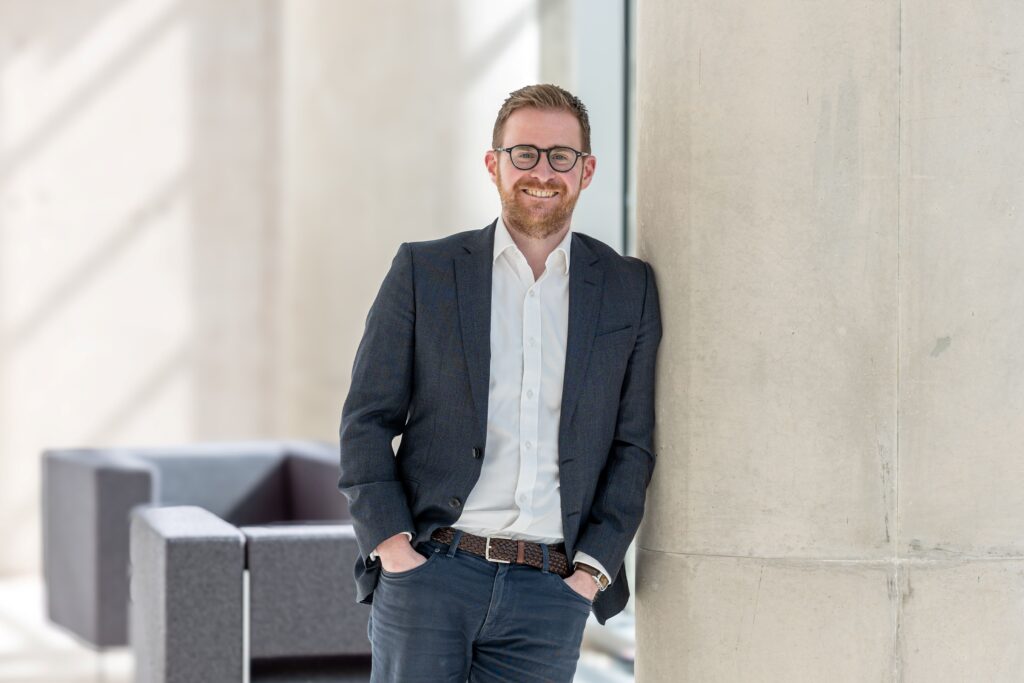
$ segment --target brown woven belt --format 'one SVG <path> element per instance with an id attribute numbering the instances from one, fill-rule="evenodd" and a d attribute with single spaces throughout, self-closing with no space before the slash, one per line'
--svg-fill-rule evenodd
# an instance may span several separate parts
<path id="1" fill-rule="evenodd" d="M 482 557 L 494 562 L 523 564 L 537 568 L 543 568 L 543 552 L 541 544 L 527 541 L 489 537 L 483 537 L 463 532 L 457 548 Z M 549 570 L 564 578 L 573 573 L 564 551 L 564 543 L 548 545 Z M 430 538 L 449 545 L 454 541 L 455 529 L 447 526 L 436 530 L 432 534 Z"/>

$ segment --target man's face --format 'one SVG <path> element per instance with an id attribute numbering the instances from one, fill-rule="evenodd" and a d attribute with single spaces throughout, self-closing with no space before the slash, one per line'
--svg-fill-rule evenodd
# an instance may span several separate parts
<path id="1" fill-rule="evenodd" d="M 485 154 L 485 162 L 492 180 L 498 188 L 505 220 L 509 228 L 531 237 L 544 238 L 558 232 L 568 224 L 580 192 L 590 184 L 596 165 L 595 156 L 581 157 L 571 171 L 562 173 L 552 169 L 546 155 L 542 153 L 537 165 L 528 170 L 520 170 L 512 164 L 509 153 L 490 150 Z M 508 148 L 521 144 L 529 144 L 542 149 L 565 146 L 582 151 L 582 134 L 578 120 L 568 111 L 525 108 L 516 111 L 506 120 L 501 147 Z M 546 195 L 552 196 L 537 196 L 536 191 Z"/>

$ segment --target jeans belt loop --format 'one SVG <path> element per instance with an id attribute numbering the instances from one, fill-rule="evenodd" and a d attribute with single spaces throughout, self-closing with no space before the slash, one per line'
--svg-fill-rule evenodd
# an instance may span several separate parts
<path id="1" fill-rule="evenodd" d="M 451 558 L 454 557 L 463 533 L 461 529 L 454 529 L 454 536 L 449 546 L 447 553 L 447 557 Z"/>

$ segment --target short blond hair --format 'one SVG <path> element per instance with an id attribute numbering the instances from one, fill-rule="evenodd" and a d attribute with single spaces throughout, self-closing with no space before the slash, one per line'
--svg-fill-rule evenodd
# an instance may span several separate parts
<path id="1" fill-rule="evenodd" d="M 567 111 L 575 116 L 580 124 L 583 149 L 579 151 L 591 153 L 590 127 L 587 109 L 580 99 L 557 85 L 547 84 L 538 84 L 524 87 L 511 93 L 500 108 L 494 125 L 492 137 L 492 148 L 501 147 L 504 126 L 511 114 L 522 108 L 530 108 Z"/>

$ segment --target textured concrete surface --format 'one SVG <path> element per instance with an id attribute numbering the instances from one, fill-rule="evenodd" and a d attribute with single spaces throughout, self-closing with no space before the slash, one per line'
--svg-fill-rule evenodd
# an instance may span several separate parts
<path id="1" fill-rule="evenodd" d="M 1008 0 L 966 4 L 879 0 L 851 5 L 774 0 L 763 3 L 651 0 L 638 4 L 639 252 L 656 267 L 665 319 L 658 383 L 658 463 L 637 555 L 638 681 L 1018 681 L 1024 679 L 1020 655 L 1024 549 L 1024 470 L 1018 448 L 1024 437 L 1024 338 L 1021 204 L 1024 188 L 1024 6 Z"/>
<path id="2" fill-rule="evenodd" d="M 964 561 L 928 563 L 916 561 L 909 564 L 900 590 L 899 659 L 901 666 L 901 681 L 908 683 L 931 683 L 935 681 L 996 681 L 1010 683 L 1024 678 L 1024 589 L 1024 560 L 984 561 Z"/>
<path id="3" fill-rule="evenodd" d="M 641 550 L 638 556 L 637 601 L 643 612 L 637 628 L 637 681 L 743 682 L 748 681 L 822 681 L 858 683 L 887 680 L 892 671 L 894 570 L 883 563 L 865 564 L 686 555 Z"/>
<path id="4" fill-rule="evenodd" d="M 1024 108 L 1024 3 L 1006 1 L 966 5 L 917 1 L 905 2 L 901 193 L 900 440 L 900 551 L 915 557 L 979 556 L 1024 557 L 1024 458 L 1020 457 L 1024 434 Z M 949 50 L 955 36 L 957 49 Z"/>
<path id="5" fill-rule="evenodd" d="M 680 552 L 880 559 L 891 554 L 894 535 L 895 368 L 896 348 L 896 141 L 898 12 L 892 3 L 868 3 L 868 8 L 799 3 L 642 3 L 639 15 L 639 241 L 641 253 L 652 260 L 664 290 L 666 330 L 660 366 L 658 439 L 663 453 L 652 489 L 658 513 L 644 526 L 643 547 Z"/>

